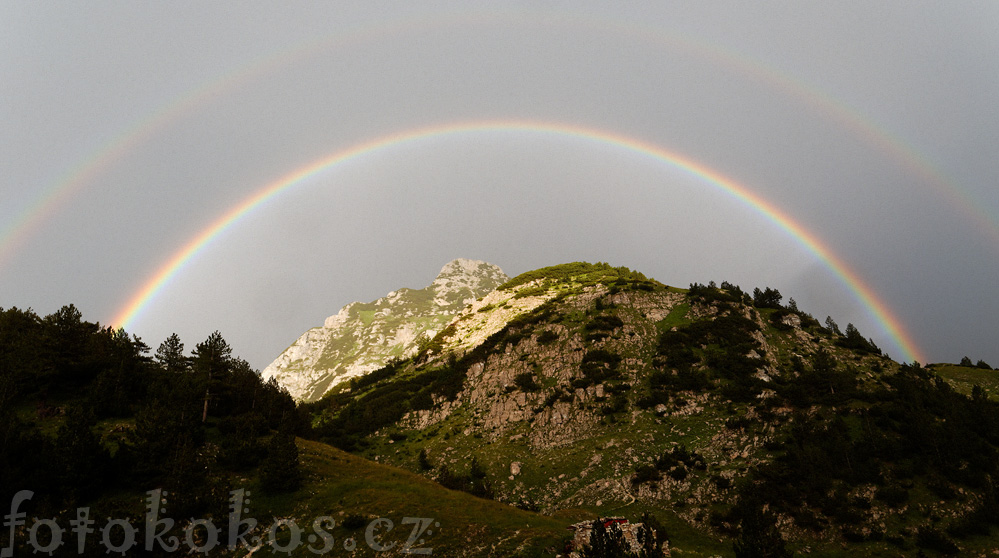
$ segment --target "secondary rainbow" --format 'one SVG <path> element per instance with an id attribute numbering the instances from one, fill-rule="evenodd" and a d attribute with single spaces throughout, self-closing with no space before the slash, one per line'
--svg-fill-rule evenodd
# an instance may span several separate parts
<path id="1" fill-rule="evenodd" d="M 653 144 L 612 132 L 558 123 L 520 120 L 460 122 L 408 130 L 373 139 L 336 152 L 271 182 L 229 210 L 204 229 L 173 255 L 134 294 L 110 322 L 127 329 L 164 287 L 205 247 L 244 216 L 281 193 L 340 164 L 383 149 L 423 139 L 467 133 L 483 133 L 510 131 L 580 138 L 637 152 L 679 169 L 733 196 L 766 217 L 820 259 L 848 288 L 866 308 L 901 351 L 906 361 L 926 360 L 901 322 L 871 288 L 839 257 L 813 234 L 777 207 L 740 184 L 697 162 Z"/>
<path id="2" fill-rule="evenodd" d="M 684 51 L 717 66 L 752 79 L 793 98 L 857 135 L 924 180 L 964 215 L 999 250 L 999 222 L 979 202 L 938 170 L 909 144 L 889 133 L 856 110 L 836 99 L 760 61 L 684 35 L 667 33 L 647 25 L 621 22 L 575 14 L 562 10 L 540 11 L 527 21 L 519 11 L 509 13 L 491 12 L 397 20 L 372 25 L 341 35 L 310 39 L 274 54 L 250 61 L 192 89 L 156 109 L 153 113 L 134 122 L 59 178 L 55 183 L 43 188 L 41 196 L 0 229 L 0 267 L 4 266 L 32 232 L 38 229 L 79 190 L 91 183 L 115 163 L 162 129 L 236 88 L 286 65 L 335 48 L 416 31 L 431 32 L 484 23 L 529 24 L 546 26 L 566 26 L 574 32 L 611 31 L 656 45 Z"/>

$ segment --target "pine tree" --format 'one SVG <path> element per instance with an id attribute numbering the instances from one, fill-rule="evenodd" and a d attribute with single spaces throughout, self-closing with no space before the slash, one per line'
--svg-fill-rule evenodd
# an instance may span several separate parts
<path id="1" fill-rule="evenodd" d="M 640 558 L 662 558 L 666 555 L 663 549 L 664 544 L 669 540 L 665 528 L 659 521 L 657 517 L 645 511 L 642 516 L 642 522 L 643 526 L 638 533 L 638 540 L 642 547 L 640 554 Z"/>
<path id="2" fill-rule="evenodd" d="M 197 344 L 192 354 L 192 360 L 193 368 L 200 381 L 204 382 L 205 391 L 202 415 L 202 423 L 207 420 L 209 405 L 214 393 L 218 392 L 218 385 L 229 373 L 232 360 L 232 349 L 219 332 L 215 331 L 204 342 Z"/>
<path id="3" fill-rule="evenodd" d="M 79 501 L 89 499 L 103 484 L 110 461 L 110 456 L 93 430 L 97 420 L 91 411 L 72 407 L 67 412 L 66 421 L 57 431 L 56 446 L 63 470 L 61 481 L 66 485 L 62 488 L 68 496 L 68 501 Z"/>
<path id="4" fill-rule="evenodd" d="M 755 288 L 753 294 L 753 304 L 758 308 L 767 308 L 780 309 L 781 307 L 780 301 L 782 300 L 782 296 L 779 290 L 767 287 L 762 292 L 759 288 Z"/>
<path id="5" fill-rule="evenodd" d="M 420 452 L 418 458 L 419 466 L 421 470 L 428 471 L 433 469 L 433 464 L 430 462 L 426 448 L 422 448 Z"/>
<path id="6" fill-rule="evenodd" d="M 740 524 L 740 535 L 733 545 L 736 558 L 791 558 L 794 554 L 786 549 L 784 540 L 775 525 L 775 519 L 773 515 L 757 507 L 749 512 L 742 520 Z"/>
<path id="7" fill-rule="evenodd" d="M 232 349 L 219 332 L 215 330 L 204 342 L 197 344 L 192 353 L 192 361 L 195 371 L 210 376 L 217 375 L 227 371 L 232 357 Z"/>
<path id="8" fill-rule="evenodd" d="M 184 345 L 177 334 L 173 333 L 160 345 L 155 354 L 155 358 L 161 367 L 168 372 L 183 372 L 190 370 L 190 359 L 184 355 Z"/>
<path id="9" fill-rule="evenodd" d="M 611 523 L 610 527 L 605 527 L 602 521 L 598 520 L 593 522 L 590 537 L 589 545 L 585 546 L 580 554 L 582 558 L 628 558 L 635 555 L 629 551 L 622 531 L 616 523 Z"/>
<path id="10" fill-rule="evenodd" d="M 261 467 L 261 483 L 263 488 L 270 492 L 291 492 L 296 490 L 300 487 L 302 480 L 298 449 L 295 443 L 295 437 L 289 425 L 285 424 L 271 439 L 267 448 L 267 455 Z"/>

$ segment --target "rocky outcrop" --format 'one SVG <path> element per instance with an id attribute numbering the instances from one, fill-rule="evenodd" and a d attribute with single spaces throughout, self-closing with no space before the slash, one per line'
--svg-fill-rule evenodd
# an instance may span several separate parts
<path id="1" fill-rule="evenodd" d="M 264 379 L 273 378 L 288 390 L 295 399 L 309 401 L 317 399 L 339 382 L 362 375 L 382 367 L 391 359 L 408 357 L 416 351 L 420 340 L 432 338 L 462 310 L 477 299 L 489 293 L 508 279 L 499 267 L 482 261 L 458 259 L 446 264 L 433 282 L 423 289 L 400 289 L 370 303 L 354 302 L 343 307 L 340 312 L 326 319 L 324 325 L 307 331 L 261 372 Z"/>

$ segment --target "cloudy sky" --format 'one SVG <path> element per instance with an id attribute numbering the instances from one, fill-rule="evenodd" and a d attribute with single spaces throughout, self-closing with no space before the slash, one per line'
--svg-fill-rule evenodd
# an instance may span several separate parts
<path id="1" fill-rule="evenodd" d="M 143 295 L 126 326 L 154 348 L 173 331 L 191 348 L 218 329 L 239 354 L 261 369 L 302 333 L 350 301 L 371 300 L 399 287 L 423 287 L 454 257 L 488 260 L 512 274 L 577 259 L 630 266 L 671 285 L 727 280 L 747 288 L 773 286 L 814 316 L 855 324 L 893 357 L 955 362 L 965 355 L 999 366 L 999 34 L 996 2 L 547 2 L 335 2 L 264 3 L 2 2 L 0 12 L 0 307 L 30 307 L 42 315 L 74 302 L 88 319 L 110 325 Z M 319 170 L 296 181 L 296 174 L 318 163 Z"/>

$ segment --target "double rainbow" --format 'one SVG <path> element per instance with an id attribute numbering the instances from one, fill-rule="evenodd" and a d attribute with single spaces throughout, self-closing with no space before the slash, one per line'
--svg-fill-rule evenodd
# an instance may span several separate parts
<path id="1" fill-rule="evenodd" d="M 902 353 L 905 361 L 926 360 L 905 327 L 873 290 L 839 257 L 813 234 L 777 207 L 742 185 L 691 159 L 641 140 L 602 130 L 558 123 L 520 120 L 460 122 L 408 130 L 381 137 L 341 150 L 294 171 L 264 186 L 225 213 L 191 239 L 152 275 L 111 320 L 111 324 L 128 329 L 164 288 L 209 244 L 243 217 L 282 193 L 341 164 L 380 150 L 425 139 L 453 135 L 510 131 L 581 139 L 638 153 L 680 170 L 732 196 L 768 219 L 821 260 L 864 306 Z"/>
<path id="2" fill-rule="evenodd" d="M 889 133 L 856 110 L 758 60 L 682 35 L 670 34 L 646 25 L 620 22 L 557 10 L 536 12 L 535 17 L 525 19 L 521 13 L 490 10 L 480 13 L 418 18 L 409 15 L 401 19 L 364 26 L 350 32 L 306 41 L 276 53 L 250 61 L 196 87 L 162 105 L 154 112 L 136 121 L 66 172 L 55 182 L 42 189 L 40 196 L 9 222 L 0 227 L 0 267 L 4 266 L 32 232 L 38 229 L 78 191 L 98 177 L 151 137 L 197 109 L 224 97 L 239 87 L 288 65 L 323 52 L 332 51 L 416 32 L 442 32 L 467 26 L 499 23 L 524 25 L 529 22 L 547 27 L 561 26 L 577 33 L 609 31 L 659 47 L 684 52 L 715 66 L 760 82 L 847 129 L 930 185 L 952 206 L 958 209 L 993 246 L 999 248 L 999 222 L 971 194 L 944 175 L 905 141 Z"/>

